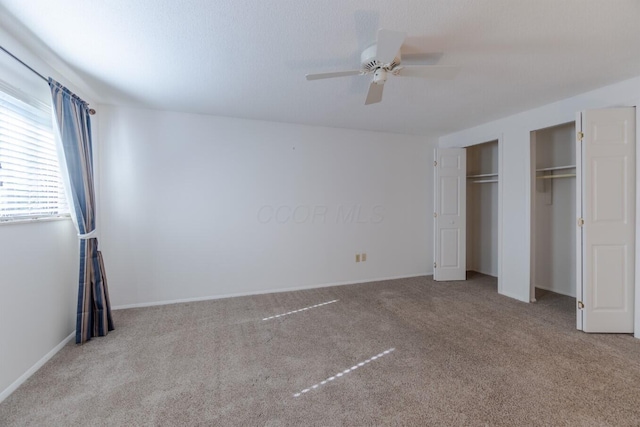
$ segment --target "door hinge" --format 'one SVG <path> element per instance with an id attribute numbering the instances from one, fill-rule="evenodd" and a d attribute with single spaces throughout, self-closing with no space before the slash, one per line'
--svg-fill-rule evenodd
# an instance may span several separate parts
<path id="1" fill-rule="evenodd" d="M 577 139 L 578 141 L 582 141 L 584 137 L 584 133 L 582 132 L 577 132 Z"/>
<path id="2" fill-rule="evenodd" d="M 584 219 L 582 218 L 578 218 L 577 223 L 577 224 L 579 227 L 583 227 L 584 223 Z"/>
<path id="3" fill-rule="evenodd" d="M 437 268 L 437 264 L 438 263 L 434 262 L 433 267 L 436 268 Z"/>
<path id="4" fill-rule="evenodd" d="M 436 218 L 437 217 L 437 213 L 435 212 L 434 211 L 433 217 Z"/>
<path id="5" fill-rule="evenodd" d="M 578 301 L 577 303 L 578 305 L 578 309 L 584 309 L 584 303 L 582 301 Z"/>
<path id="6" fill-rule="evenodd" d="M 437 166 L 437 161 L 434 161 L 434 167 Z"/>

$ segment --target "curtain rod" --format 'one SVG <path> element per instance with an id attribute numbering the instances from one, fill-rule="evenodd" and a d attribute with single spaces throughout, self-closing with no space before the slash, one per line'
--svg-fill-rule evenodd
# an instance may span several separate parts
<path id="1" fill-rule="evenodd" d="M 10 56 L 25 67 L 35 74 L 43 80 L 48 84 L 49 80 L 37 71 L 17 57 L 9 51 L 2 46 L 0 44 L 0 49 Z M 97 112 L 93 109 L 89 109 L 89 115 L 93 115 Z"/>
<path id="2" fill-rule="evenodd" d="M 46 78 L 27 64 L 14 55 L 2 46 L 0 46 L 0 49 L 27 68 L 42 79 L 43 80 L 48 83 L 48 79 Z"/>

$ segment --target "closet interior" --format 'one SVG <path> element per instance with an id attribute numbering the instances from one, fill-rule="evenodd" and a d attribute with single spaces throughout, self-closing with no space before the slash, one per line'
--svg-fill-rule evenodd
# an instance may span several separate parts
<path id="1" fill-rule="evenodd" d="M 466 271 L 473 271 L 496 277 L 498 276 L 498 204 L 499 161 L 498 140 L 467 147 L 466 151 L 467 161 L 467 190 Z"/>
<path id="2" fill-rule="evenodd" d="M 576 296 L 576 141 L 575 123 L 572 122 L 531 132 L 531 167 L 532 173 L 531 188 L 531 302 L 536 300 L 536 288 L 572 297 Z"/>

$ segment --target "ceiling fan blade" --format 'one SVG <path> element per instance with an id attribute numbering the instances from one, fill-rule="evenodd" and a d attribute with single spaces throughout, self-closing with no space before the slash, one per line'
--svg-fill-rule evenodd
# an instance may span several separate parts
<path id="1" fill-rule="evenodd" d="M 366 100 L 364 105 L 367 105 L 375 103 L 379 103 L 382 99 L 384 85 L 378 84 L 372 82 L 370 85 Z"/>
<path id="2" fill-rule="evenodd" d="M 313 80 L 331 78 L 357 75 L 362 74 L 361 70 L 350 70 L 346 71 L 334 72 L 326 73 L 310 74 L 306 74 L 306 80 Z"/>
<path id="3" fill-rule="evenodd" d="M 415 77 L 448 80 L 455 78 L 460 70 L 459 67 L 453 66 L 405 66 L 396 74 L 400 76 Z"/>
<path id="4" fill-rule="evenodd" d="M 377 43 L 376 56 L 378 60 L 384 64 L 391 63 L 397 55 L 406 37 L 406 33 L 383 29 L 379 29 L 377 39 Z"/>
<path id="5" fill-rule="evenodd" d="M 413 52 L 409 49 L 405 49 L 406 41 L 401 48 L 401 54 L 402 64 L 407 65 L 436 65 L 441 59 L 444 54 L 441 52 Z"/>

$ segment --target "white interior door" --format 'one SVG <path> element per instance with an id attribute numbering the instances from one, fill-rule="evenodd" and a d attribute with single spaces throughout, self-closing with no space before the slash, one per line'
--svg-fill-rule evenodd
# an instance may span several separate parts
<path id="1" fill-rule="evenodd" d="M 581 169 L 582 207 L 582 252 L 583 258 L 581 299 L 578 303 L 582 318 L 582 329 L 586 332 L 633 333 L 634 310 L 635 226 L 635 108 L 613 108 L 582 112 L 582 165 Z"/>
<path id="2" fill-rule="evenodd" d="M 466 152 L 464 148 L 449 149 L 437 148 L 435 155 L 435 168 L 434 235 L 435 244 L 434 253 L 434 280 L 438 281 L 459 280 L 466 280 Z"/>

